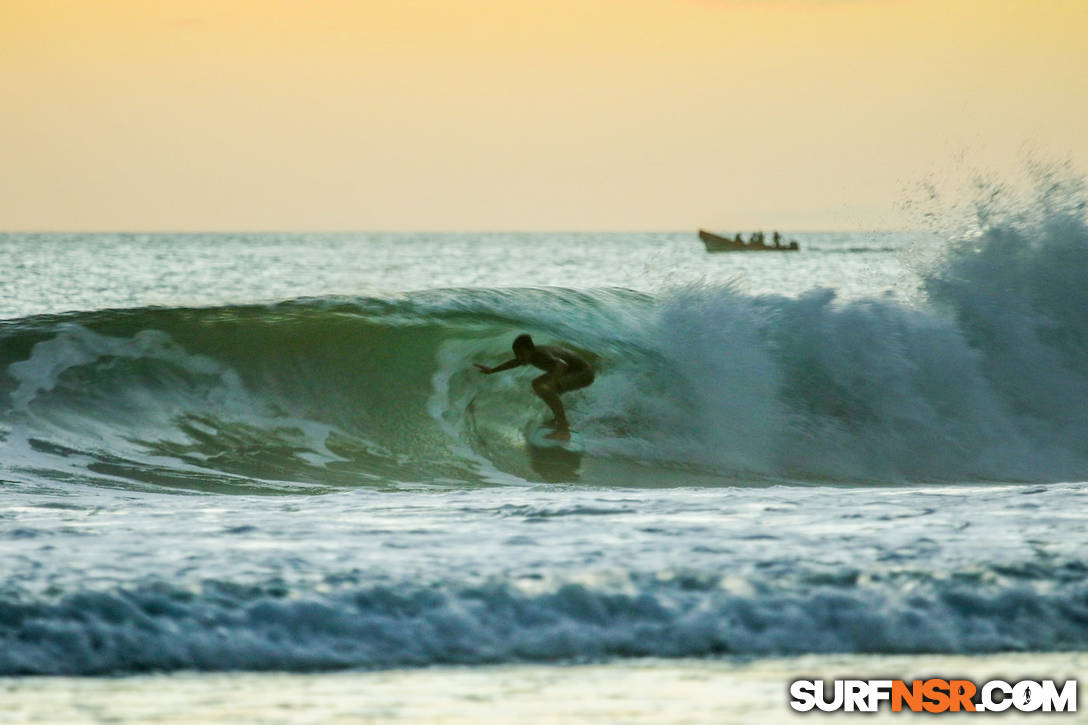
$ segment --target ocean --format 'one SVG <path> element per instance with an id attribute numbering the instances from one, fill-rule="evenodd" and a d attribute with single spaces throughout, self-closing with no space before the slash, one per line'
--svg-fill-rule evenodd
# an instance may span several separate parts
<path id="1" fill-rule="evenodd" d="M 972 232 L 797 233 L 797 253 L 707 254 L 694 233 L 3 234 L 0 241 L 0 722 L 774 722 L 790 719 L 787 683 L 802 676 L 868 677 L 922 674 L 1065 678 L 1083 673 L 1088 642 L 1088 234 L 1082 214 L 1041 206 L 1032 213 L 982 225 Z M 483 377 L 472 364 L 498 365 L 518 333 L 583 352 L 598 372 L 595 384 L 563 396 L 581 449 L 527 447 L 526 436 L 546 415 L 525 368 Z"/>

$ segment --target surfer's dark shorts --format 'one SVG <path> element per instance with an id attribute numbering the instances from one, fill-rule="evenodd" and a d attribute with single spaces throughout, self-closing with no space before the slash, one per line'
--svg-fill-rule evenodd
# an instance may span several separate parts
<path id="1" fill-rule="evenodd" d="M 566 392 L 586 387 L 594 382 L 595 375 L 592 369 L 583 369 L 566 373 L 556 380 L 558 392 Z"/>

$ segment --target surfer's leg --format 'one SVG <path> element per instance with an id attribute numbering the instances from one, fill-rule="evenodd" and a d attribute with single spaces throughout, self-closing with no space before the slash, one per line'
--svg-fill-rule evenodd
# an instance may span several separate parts
<path id="1" fill-rule="evenodd" d="M 563 393 L 583 388 L 588 386 L 594 382 L 595 376 L 593 370 L 581 369 L 573 372 L 569 372 L 559 377 L 556 382 L 557 392 Z"/>
<path id="2" fill-rule="evenodd" d="M 557 391 L 548 374 L 535 378 L 532 382 L 532 387 L 534 391 L 548 406 L 554 415 L 555 431 L 547 437 L 562 438 L 569 438 L 569 427 L 564 408 L 561 402 Z"/>

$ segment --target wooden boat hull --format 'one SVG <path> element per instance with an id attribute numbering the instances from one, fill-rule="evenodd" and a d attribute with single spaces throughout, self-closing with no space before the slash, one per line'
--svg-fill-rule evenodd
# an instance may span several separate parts
<path id="1" fill-rule="evenodd" d="M 699 229 L 699 237 L 704 242 L 707 252 L 738 251 L 799 251 L 799 247 L 795 241 L 786 246 L 753 245 L 719 236 L 705 230 Z"/>

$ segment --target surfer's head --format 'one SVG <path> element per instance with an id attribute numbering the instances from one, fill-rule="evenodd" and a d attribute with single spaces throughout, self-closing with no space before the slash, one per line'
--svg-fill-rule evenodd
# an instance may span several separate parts
<path id="1" fill-rule="evenodd" d="M 535 348 L 533 341 L 530 335 L 526 334 L 521 334 L 513 342 L 512 348 L 515 356 L 521 362 L 527 362 Z"/>

